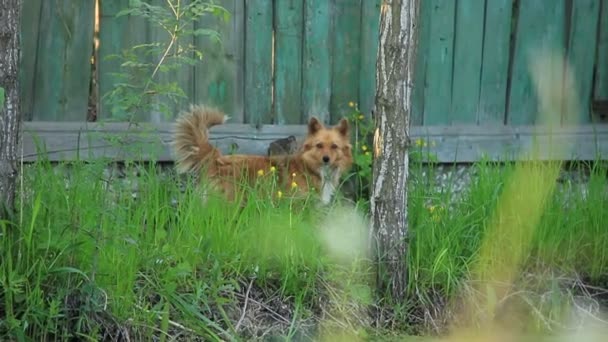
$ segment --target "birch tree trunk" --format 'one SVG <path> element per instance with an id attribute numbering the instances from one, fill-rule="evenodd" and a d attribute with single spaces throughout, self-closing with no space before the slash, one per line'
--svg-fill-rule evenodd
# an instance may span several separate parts
<path id="1" fill-rule="evenodd" d="M 8 214 L 14 210 L 14 203 L 18 170 L 17 148 L 19 140 L 20 116 L 18 66 L 20 58 L 20 42 L 19 38 L 20 28 L 20 18 L 21 0 L 0 0 L 0 87 L 4 89 L 0 91 L 4 97 L 0 100 L 0 121 L 0 218 L 4 218 Z"/>
<path id="2" fill-rule="evenodd" d="M 419 0 L 384 0 L 381 8 L 380 31 L 380 40 L 377 58 L 375 111 L 376 129 L 374 136 L 374 159 L 371 204 L 372 226 L 371 230 L 377 265 L 377 285 L 380 297 L 389 295 L 393 301 L 403 301 L 407 282 L 407 272 L 406 258 L 408 246 L 407 188 L 408 170 L 409 123 L 413 82 L 414 60 L 417 48 L 417 23 Z"/>

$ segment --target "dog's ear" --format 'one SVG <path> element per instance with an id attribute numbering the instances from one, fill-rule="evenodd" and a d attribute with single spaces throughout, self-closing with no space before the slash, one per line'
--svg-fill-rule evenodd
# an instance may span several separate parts
<path id="1" fill-rule="evenodd" d="M 347 120 L 348 119 L 342 118 L 339 123 L 334 127 L 342 136 L 347 137 L 349 132 L 349 124 Z"/>
<path id="2" fill-rule="evenodd" d="M 311 117 L 308 123 L 308 133 L 309 135 L 313 135 L 323 128 L 323 126 L 321 122 L 315 117 Z"/>

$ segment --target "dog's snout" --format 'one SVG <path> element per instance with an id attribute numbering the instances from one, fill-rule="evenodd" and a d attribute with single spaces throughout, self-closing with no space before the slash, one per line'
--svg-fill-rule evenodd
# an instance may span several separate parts
<path id="1" fill-rule="evenodd" d="M 328 163 L 330 160 L 329 156 L 325 155 L 322 159 L 324 163 Z"/>

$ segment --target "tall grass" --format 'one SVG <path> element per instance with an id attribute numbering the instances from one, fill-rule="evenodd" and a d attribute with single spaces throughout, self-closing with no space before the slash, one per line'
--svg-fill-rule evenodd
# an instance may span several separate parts
<path id="1" fill-rule="evenodd" d="M 319 209 L 312 201 L 291 200 L 288 196 L 271 200 L 259 188 L 248 191 L 249 200 L 243 205 L 227 203 L 221 197 L 211 196 L 204 202 L 200 191 L 189 181 L 181 182 L 155 165 L 129 165 L 125 178 L 116 178 L 103 162 L 78 162 L 55 165 L 42 161 L 25 168 L 20 217 L 13 222 L 1 222 L 0 278 L 3 290 L 0 296 L 0 338 L 42 340 L 125 338 L 136 340 L 166 339 L 177 336 L 197 336 L 209 340 L 232 340 L 246 332 L 243 311 L 246 300 L 255 297 L 257 302 L 267 299 L 277 306 L 268 308 L 288 322 L 286 333 L 295 333 L 301 321 L 316 319 L 354 321 L 348 316 L 350 301 L 369 306 L 370 269 L 367 264 L 351 264 L 328 253 L 332 240 L 343 243 L 342 252 L 365 247 L 361 244 L 347 245 L 356 238 L 346 230 L 331 231 L 331 225 L 348 226 L 351 219 L 336 220 L 336 211 Z M 414 319 L 426 312 L 431 319 L 461 292 L 480 249 L 489 221 L 515 165 L 482 162 L 475 165 L 473 181 L 464 193 L 455 194 L 449 184 L 435 184 L 432 175 L 423 175 L 423 168 L 413 164 L 409 208 L 411 234 L 409 257 L 409 306 L 405 308 L 404 327 L 429 324 L 429 319 Z M 608 270 L 608 231 L 604 228 L 608 219 L 608 185 L 605 168 L 593 166 L 587 188 L 565 183 L 549 196 L 521 268 L 531 272 L 550 271 L 563 276 L 577 277 L 601 287 Z M 326 314 L 330 305 L 344 316 Z"/>

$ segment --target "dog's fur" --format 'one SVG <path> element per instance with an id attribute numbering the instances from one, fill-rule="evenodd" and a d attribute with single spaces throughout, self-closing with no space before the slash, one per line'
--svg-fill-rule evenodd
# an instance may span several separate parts
<path id="1" fill-rule="evenodd" d="M 234 200 L 239 189 L 237 184 L 244 178 L 249 184 L 253 184 L 261 169 L 265 173 L 271 172 L 271 168 L 277 173 L 279 185 L 285 193 L 293 192 L 297 183 L 297 192 L 306 193 L 312 187 L 319 193 L 322 203 L 329 204 L 339 184 L 340 178 L 353 164 L 349 132 L 349 125 L 347 119 L 342 119 L 337 125 L 327 128 L 315 116 L 309 120 L 307 135 L 301 147 L 294 154 L 275 156 L 240 155 L 224 155 L 208 141 L 208 128 L 224 123 L 227 119 L 224 113 L 214 108 L 202 106 L 191 106 L 189 111 L 181 114 L 175 125 L 174 137 L 172 145 L 176 156 L 176 168 L 179 173 L 198 173 L 205 172 L 205 177 L 230 200 Z"/>

